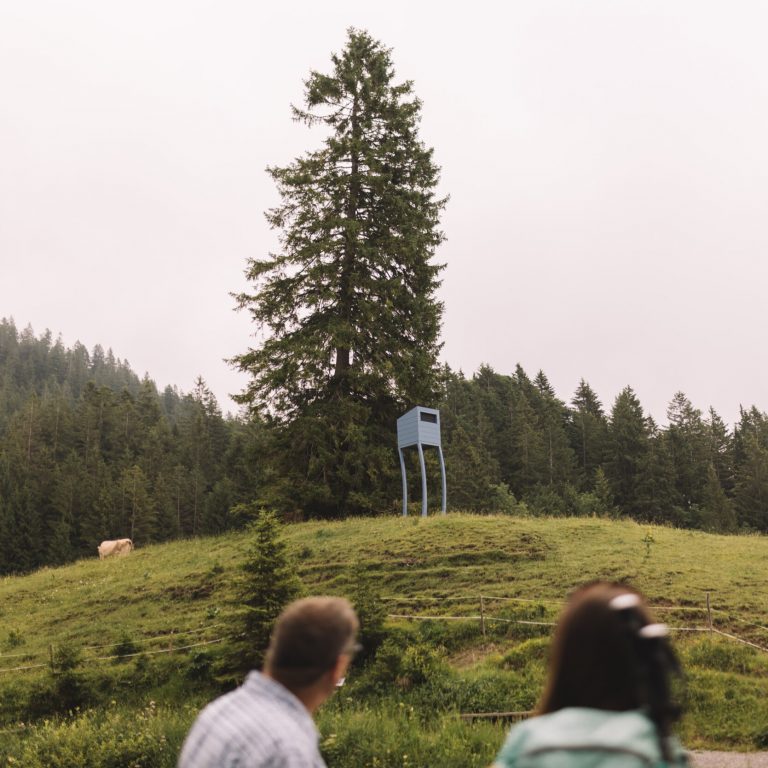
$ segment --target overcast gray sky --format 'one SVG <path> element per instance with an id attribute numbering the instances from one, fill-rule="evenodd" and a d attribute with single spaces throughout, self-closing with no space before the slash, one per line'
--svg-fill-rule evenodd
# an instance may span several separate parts
<path id="1" fill-rule="evenodd" d="M 281 2 L 169 0 L 0 0 L 0 316 L 13 316 L 19 326 L 62 333 L 65 342 L 110 346 L 138 372 L 188 390 L 201 373 L 227 409 L 244 380 L 221 360 L 246 349 L 252 329 L 246 316 L 234 312 L 229 292 L 243 290 L 246 257 L 264 255 L 276 242 L 261 213 L 278 200 L 264 166 L 285 163 L 321 141 L 318 133 L 290 122 L 289 103 L 301 101 L 303 80 L 311 68 L 328 70 L 330 53 L 343 47 L 347 26 L 363 28 L 392 48 L 398 79 L 411 79 L 424 103 L 422 136 L 443 168 L 442 189 L 452 197 L 442 223 L 449 240 L 442 246 L 445 360 L 470 375 L 483 361 L 506 373 L 519 361 L 531 375 L 543 368 L 561 397 L 569 400 L 581 376 L 592 384 L 608 409 L 624 385 L 633 386 L 645 408 L 661 421 L 674 391 L 682 390 L 703 410 L 711 404 L 731 423 L 742 404 L 768 409 L 768 357 L 764 354 L 768 188 L 768 7 L 764 3 L 655 0 L 532 0 L 450 6 L 442 2 Z"/>

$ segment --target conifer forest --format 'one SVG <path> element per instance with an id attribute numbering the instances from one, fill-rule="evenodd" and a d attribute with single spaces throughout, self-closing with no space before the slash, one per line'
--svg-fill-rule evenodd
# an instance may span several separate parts
<path id="1" fill-rule="evenodd" d="M 277 509 L 288 519 L 335 518 L 352 514 L 399 514 L 400 484 L 393 423 L 388 444 L 380 447 L 391 456 L 389 471 L 357 488 L 358 506 L 313 508 L 280 471 L 285 452 L 283 426 L 258 415 L 225 416 L 201 378 L 188 393 L 169 387 L 159 393 L 152 379 L 138 377 L 126 362 L 99 346 L 89 351 L 79 343 L 68 349 L 48 331 L 37 337 L 31 328 L 19 331 L 11 319 L 0 322 L 0 572 L 14 573 L 94 555 L 101 539 L 130 536 L 137 545 L 234 529 L 247 525 L 263 505 Z M 659 427 L 628 386 L 607 406 L 583 379 L 567 401 L 558 397 L 542 371 L 531 377 L 521 368 L 503 374 L 484 366 L 471 377 L 446 369 L 441 374 L 436 405 L 442 409 L 443 435 L 449 482 L 449 509 L 535 515 L 605 516 L 716 531 L 768 531 L 768 415 L 755 408 L 742 409 L 739 422 L 731 430 L 713 409 L 702 412 L 682 393 L 675 394 L 668 407 L 668 426 Z M 430 482 L 438 483 L 436 464 L 428 463 Z M 373 495 L 387 501 L 378 508 L 370 506 Z M 410 498 L 419 501 L 415 481 Z"/>

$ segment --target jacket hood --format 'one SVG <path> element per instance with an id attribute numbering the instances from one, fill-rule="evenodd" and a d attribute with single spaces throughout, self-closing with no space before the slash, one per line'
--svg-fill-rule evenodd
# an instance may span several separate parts
<path id="1" fill-rule="evenodd" d="M 614 712 L 583 708 L 566 708 L 556 712 L 533 719 L 525 723 L 529 726 L 521 750 L 529 753 L 543 750 L 572 748 L 579 750 L 591 749 L 613 751 L 632 752 L 654 763 L 661 758 L 656 729 L 652 721 L 640 711 Z"/>

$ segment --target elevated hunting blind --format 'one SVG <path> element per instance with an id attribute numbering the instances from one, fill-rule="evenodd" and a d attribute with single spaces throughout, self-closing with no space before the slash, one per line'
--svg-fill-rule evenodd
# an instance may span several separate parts
<path id="1" fill-rule="evenodd" d="M 408 494 L 406 470 L 403 452 L 405 448 L 417 447 L 420 461 L 422 493 L 422 516 L 426 516 L 428 507 L 426 471 L 423 447 L 437 447 L 441 469 L 442 489 L 441 512 L 445 515 L 447 490 L 445 466 L 441 443 L 440 418 L 439 410 L 418 406 L 406 413 L 397 420 L 397 428 L 398 450 L 402 477 L 403 499 L 403 515 L 407 517 Z"/>

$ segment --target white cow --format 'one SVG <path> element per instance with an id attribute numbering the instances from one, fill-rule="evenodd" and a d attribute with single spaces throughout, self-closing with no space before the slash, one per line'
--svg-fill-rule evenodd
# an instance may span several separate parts
<path id="1" fill-rule="evenodd" d="M 126 555 L 133 550 L 133 544 L 131 539 L 125 538 L 126 539 L 111 540 L 103 541 L 98 547 L 99 558 L 103 559 L 110 556 L 115 556 Z"/>

